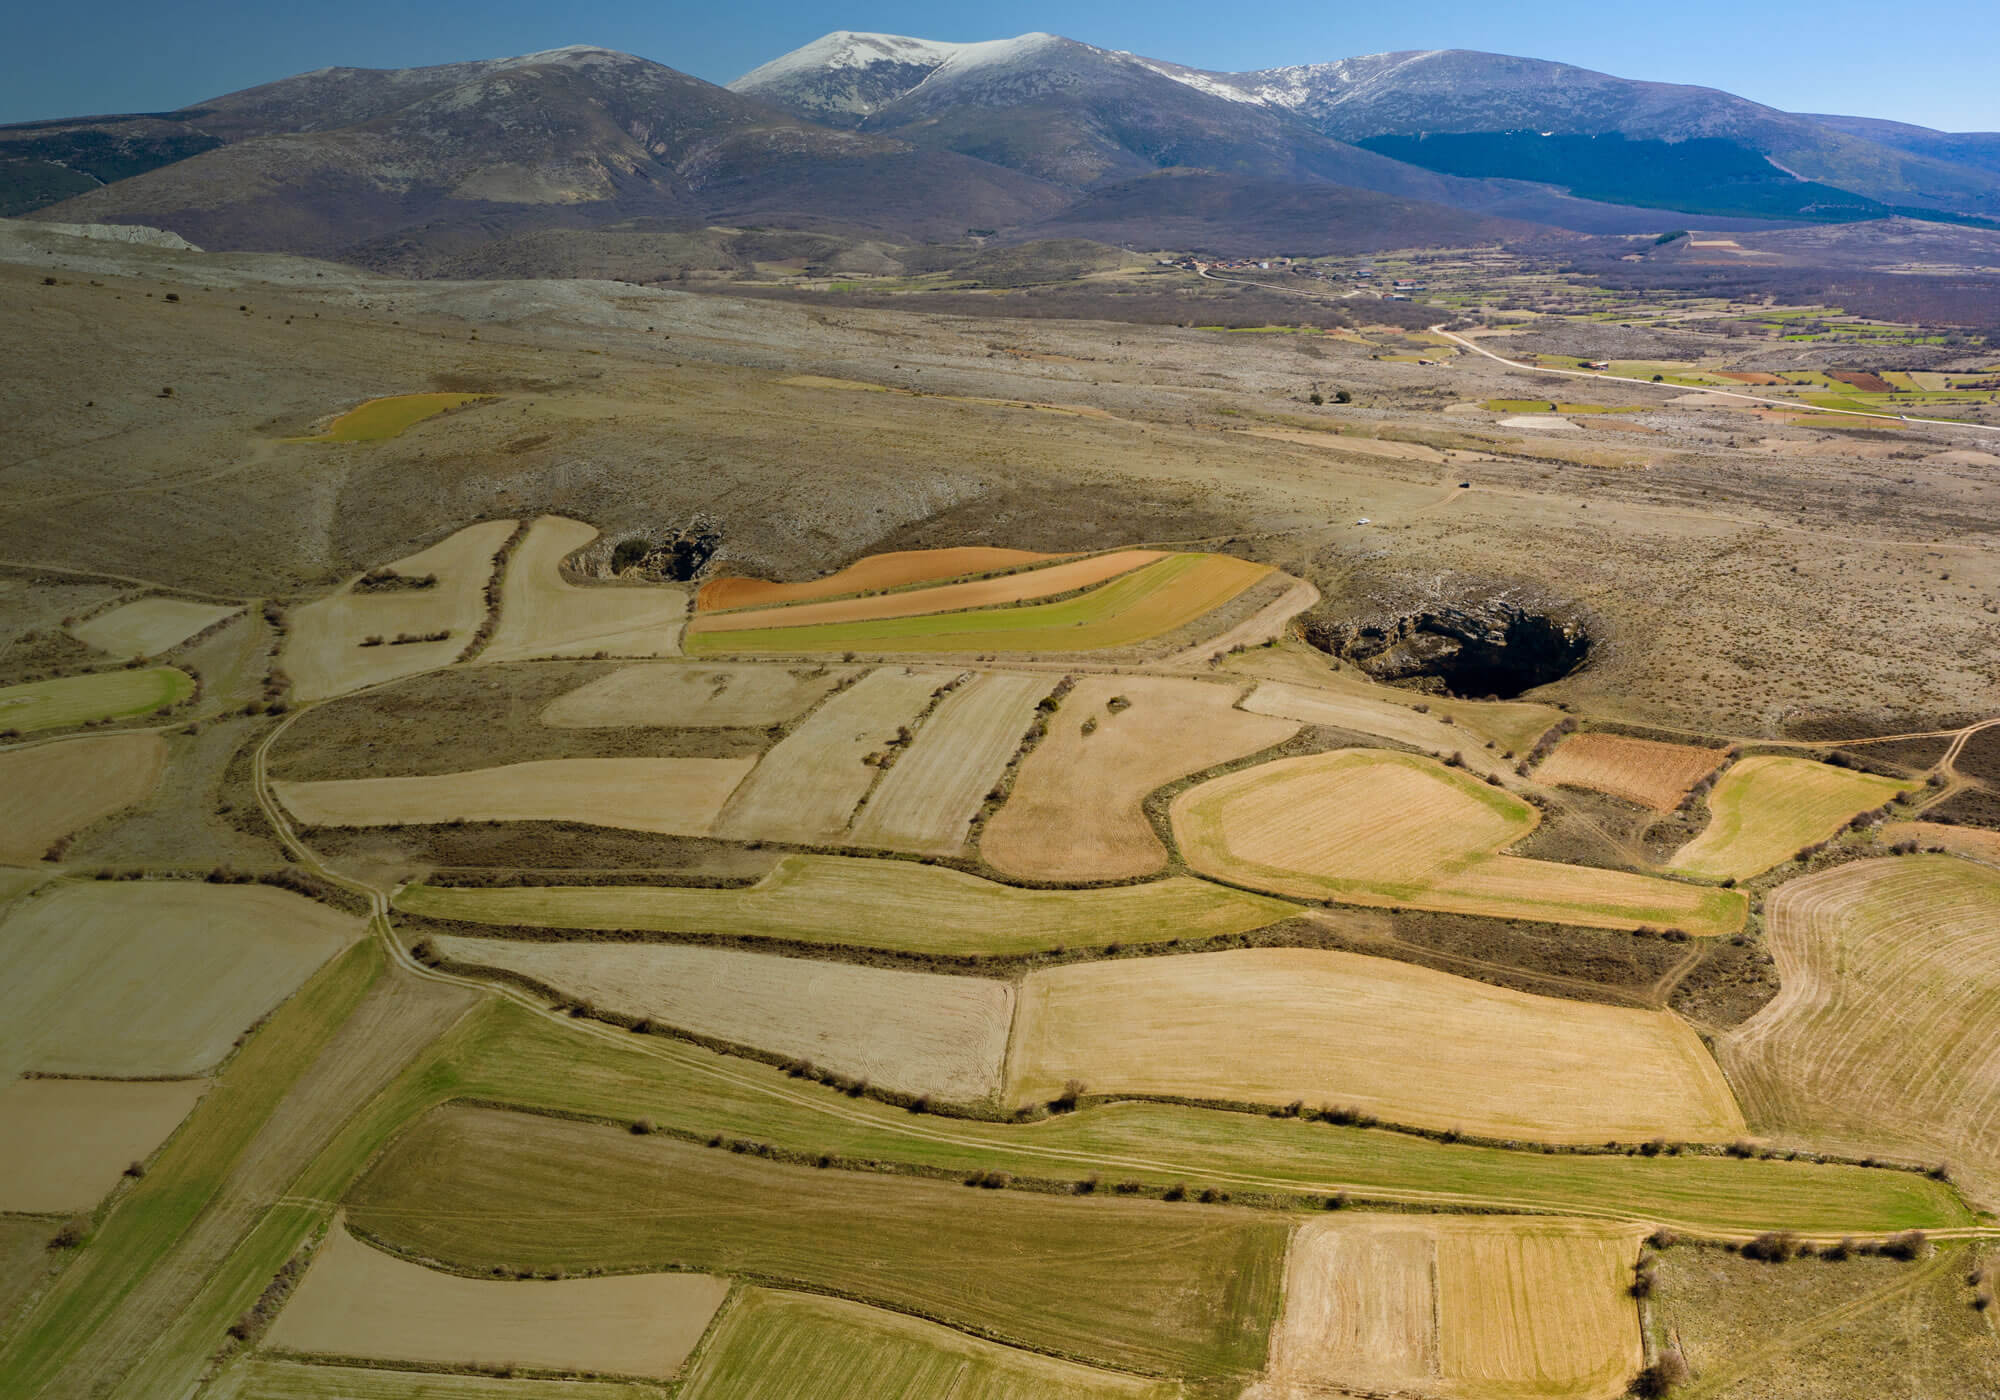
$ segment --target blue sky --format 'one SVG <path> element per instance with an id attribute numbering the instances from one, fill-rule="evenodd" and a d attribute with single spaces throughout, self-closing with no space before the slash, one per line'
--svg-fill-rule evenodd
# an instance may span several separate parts
<path id="1" fill-rule="evenodd" d="M 943 1 L 853 0 L 837 6 L 811 0 L 578 0 L 565 4 L 519 0 L 356 0 L 297 7 L 256 0 L 100 0 L 81 9 L 41 4 L 16 7 L 0 57 L 0 122 L 99 112 L 161 110 L 324 65 L 393 67 L 513 54 L 578 42 L 616 46 L 719 83 L 836 27 L 969 41 L 1044 29 L 1099 45 L 1213 69 L 1257 68 L 1397 49 L 1467 47 L 1556 59 L 1631 77 L 1717 86 L 1777 107 L 1876 116 L 1959 130 L 2000 130 L 2000 23 L 1992 0 L 1932 0 L 1912 8 L 1859 0 L 1689 0 L 1644 7 L 1604 0 L 1426 0 L 1402 3 L 1241 6 L 1202 0 Z"/>

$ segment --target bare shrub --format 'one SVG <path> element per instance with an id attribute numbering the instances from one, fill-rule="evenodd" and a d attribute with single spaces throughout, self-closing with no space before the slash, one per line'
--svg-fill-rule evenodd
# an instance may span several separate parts
<path id="1" fill-rule="evenodd" d="M 1630 1394 L 1640 1397 L 1666 1397 L 1690 1378 L 1689 1368 L 1680 1351 L 1670 1348 L 1663 1351 L 1657 1359 L 1638 1373 L 1629 1386 Z"/>

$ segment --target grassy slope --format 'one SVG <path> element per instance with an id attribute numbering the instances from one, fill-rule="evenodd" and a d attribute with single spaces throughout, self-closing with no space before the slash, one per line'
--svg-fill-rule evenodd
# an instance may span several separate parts
<path id="1" fill-rule="evenodd" d="M 1259 1370 L 1279 1301 L 1290 1223 L 1281 1217 L 1235 1208 L 971 1189 L 952 1182 L 785 1165 L 669 1138 L 636 1136 L 620 1128 L 473 1108 L 448 1108 L 425 1118 L 378 1159 L 348 1195 L 348 1219 L 358 1231 L 479 1274 L 494 1268 L 684 1268 L 823 1289 L 933 1319 L 995 1339 L 1145 1373 L 1217 1377 Z"/>
<path id="2" fill-rule="evenodd" d="M 142 1180 L 119 1201 L 68 1270 L 0 1350 L 0 1395 L 32 1395 L 59 1373 L 64 1360 L 170 1250 L 211 1201 L 240 1154 L 320 1048 L 358 1004 L 384 965 L 381 948 L 371 940 L 356 946 L 322 970 L 248 1041 Z"/>
<path id="3" fill-rule="evenodd" d="M 414 885 L 399 893 L 397 907 L 415 915 L 497 924 L 778 938 L 921 953 L 996 956 L 1042 951 L 1058 945 L 1089 947 L 1241 932 L 1292 916 L 1295 905 L 1186 878 L 1093 891 L 1028 891 L 942 868 L 901 861 L 794 855 L 756 886 L 743 890 L 637 887 L 518 887 L 467 890 Z"/>
<path id="4" fill-rule="evenodd" d="M 1128 645 L 1173 631 L 1221 605 L 1264 577 L 1269 570 L 1226 556 L 1185 554 L 1170 557 L 1060 602 L 838 624 L 690 634 L 684 643 L 688 655 L 849 650 L 916 652 L 1046 651 L 1060 654 Z"/>
<path id="5" fill-rule="evenodd" d="M 649 1116 L 664 1128 L 705 1137 L 718 1132 L 791 1149 L 961 1173 L 986 1168 L 1061 1180 L 1101 1173 L 1108 1179 L 1283 1192 L 1351 1191 L 1366 1196 L 1662 1222 L 1698 1229 L 1745 1232 L 1781 1227 L 1838 1234 L 1963 1225 L 1972 1217 L 1951 1188 L 1913 1173 L 1722 1158 L 1541 1154 L 1436 1142 L 1414 1136 L 1163 1104 L 1119 1103 L 1024 1126 L 925 1117 L 788 1079 L 780 1070 L 665 1040 L 584 1036 L 511 1004 L 496 1004 L 462 1022 L 432 1056 L 365 1114 L 298 1189 L 300 1195 L 331 1198 L 378 1143 L 424 1107 L 458 1095 L 621 1120 Z"/>
<path id="6" fill-rule="evenodd" d="M 171 666 L 109 671 L 31 683 L 0 689 L 0 729 L 14 728 L 26 733 L 81 724 L 95 719 L 128 717 L 180 702 L 193 692 L 193 680 L 185 673 Z"/>
<path id="7" fill-rule="evenodd" d="M 1170 1400 L 1174 1387 L 1102 1373 L 980 1341 L 936 1326 L 838 1300 L 760 1289 L 745 1290 L 728 1310 L 683 1391 L 686 1400 L 752 1400 L 771 1395 L 811 1395 L 816 1400 L 925 1400 L 942 1395 L 968 1400 Z"/>

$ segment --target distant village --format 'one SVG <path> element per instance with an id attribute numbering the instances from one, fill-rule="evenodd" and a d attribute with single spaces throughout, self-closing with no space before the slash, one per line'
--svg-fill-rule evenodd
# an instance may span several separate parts
<path id="1" fill-rule="evenodd" d="M 1345 275 L 1326 271 L 1303 260 L 1284 257 L 1213 259 L 1188 254 L 1169 259 L 1160 259 L 1158 264 L 1198 273 L 1288 271 L 1295 275 L 1331 282 L 1350 281 L 1377 285 L 1375 268 L 1365 264 Z M 1382 299 L 1392 301 L 1411 301 L 1414 294 L 1427 290 L 1427 283 L 1401 278 L 1391 280 L 1387 292 L 1377 290 Z"/>

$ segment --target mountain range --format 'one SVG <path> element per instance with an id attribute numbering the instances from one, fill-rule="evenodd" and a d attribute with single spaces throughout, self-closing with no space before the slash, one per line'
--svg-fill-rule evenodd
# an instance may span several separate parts
<path id="1" fill-rule="evenodd" d="M 1211 72 L 1041 34 L 967 45 L 841 31 L 774 60 L 722 87 L 628 54 L 583 45 L 512 58 L 398 70 L 322 69 L 168 112 L 51 120 L 0 127 L 0 216 L 155 225 L 209 248 L 276 250 L 418 269 L 436 250 L 566 231 L 655 234 L 719 224 L 815 229 L 916 241 L 1063 236 L 1223 251 L 1316 251 L 1507 240 L 1556 232 L 1656 232 L 1695 217 L 1712 229 L 1909 217 L 1976 223 L 2000 222 L 2000 134 L 1946 133 L 1866 118 L 1788 114 L 1716 90 L 1628 80 L 1541 60 L 1455 50 L 1387 54 L 1244 73 Z"/>

